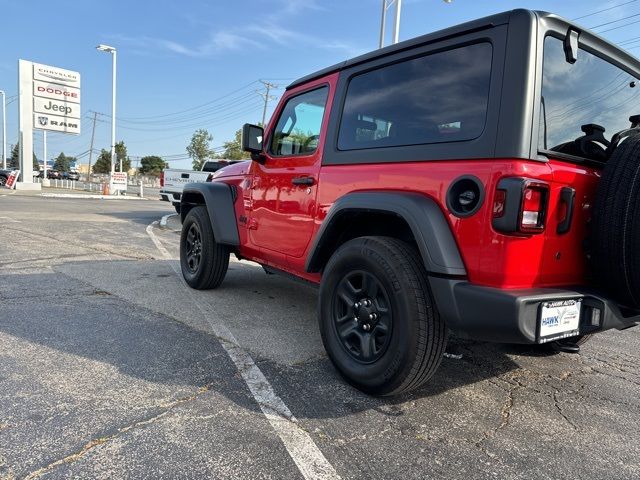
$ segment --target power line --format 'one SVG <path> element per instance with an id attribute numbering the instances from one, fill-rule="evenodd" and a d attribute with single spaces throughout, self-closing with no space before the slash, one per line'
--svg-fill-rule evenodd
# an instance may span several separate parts
<path id="1" fill-rule="evenodd" d="M 150 122 L 122 122 L 119 124 L 125 128 L 132 128 L 149 127 L 148 129 L 162 130 L 163 129 L 174 129 L 182 124 L 192 125 L 195 120 L 204 121 L 215 119 L 225 114 L 224 112 L 232 111 L 244 105 L 255 102 L 255 95 L 251 92 L 228 103 L 221 104 L 210 112 L 203 112 L 197 115 L 191 115 L 183 118 L 172 120 L 161 120 Z M 103 116 L 108 117 L 108 115 Z"/>
<path id="2" fill-rule="evenodd" d="M 116 117 L 120 120 L 145 120 L 157 118 L 167 117 L 175 115 L 181 114 L 195 110 L 212 104 L 216 102 L 242 90 L 249 87 L 258 82 L 259 81 L 255 80 L 235 90 L 215 99 L 200 105 L 195 106 L 181 111 L 175 112 L 159 115 L 144 117 Z"/>
<path id="3" fill-rule="evenodd" d="M 243 95 L 233 98 L 226 102 L 215 105 L 215 107 L 188 115 L 173 118 L 153 120 L 144 121 L 138 120 L 124 120 L 118 119 L 119 123 L 138 125 L 152 125 L 150 124 L 165 125 L 173 124 L 189 121 L 193 121 L 194 119 L 203 118 L 235 106 L 240 102 L 254 97 L 253 92 L 248 92 Z"/>
<path id="4" fill-rule="evenodd" d="M 581 16 L 571 19 L 574 20 L 578 20 L 584 18 L 585 18 L 605 12 L 628 4 L 633 3 L 638 0 L 631 0 L 626 2 L 612 6 L 611 7 L 600 10 Z"/>
<path id="5" fill-rule="evenodd" d="M 132 131 L 151 132 L 165 132 L 182 131 L 205 126 L 206 125 L 218 125 L 228 120 L 249 112 L 255 111 L 263 103 L 255 99 L 247 105 L 243 105 L 248 102 L 242 102 L 242 108 L 229 110 L 230 109 L 225 109 L 226 114 L 219 116 L 213 117 L 193 123 L 188 124 L 168 126 L 159 128 L 146 128 L 127 126 L 120 126 L 119 128 Z M 98 120 L 98 122 L 104 123 L 108 123 L 106 120 Z"/>
<path id="6" fill-rule="evenodd" d="M 604 26 L 619 22 L 635 17 L 640 16 L 640 14 L 633 14 L 635 15 L 630 15 L 623 18 L 603 23 L 588 28 L 595 29 Z"/>
<path id="7" fill-rule="evenodd" d="M 624 45 L 630 43 L 634 43 L 639 40 L 640 40 L 640 36 L 636 36 L 638 37 L 633 37 L 616 43 L 619 45 Z"/>
<path id="8" fill-rule="evenodd" d="M 632 22 L 622 25 L 603 30 L 597 33 L 599 33 L 600 34 L 614 30 L 621 28 L 622 28 L 635 24 L 640 23 L 640 20 L 635 20 L 637 21 Z"/>

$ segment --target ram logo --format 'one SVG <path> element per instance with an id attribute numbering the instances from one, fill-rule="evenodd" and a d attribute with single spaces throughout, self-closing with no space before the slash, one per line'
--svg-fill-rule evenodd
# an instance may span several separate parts
<path id="1" fill-rule="evenodd" d="M 46 126 L 48 123 L 48 117 L 40 116 L 38 118 L 39 125 L 44 126 Z"/>

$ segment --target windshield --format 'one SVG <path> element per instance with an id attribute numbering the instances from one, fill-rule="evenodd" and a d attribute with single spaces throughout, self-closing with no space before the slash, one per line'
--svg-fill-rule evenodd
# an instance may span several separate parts
<path id="1" fill-rule="evenodd" d="M 584 157 L 600 160 L 597 150 L 585 152 L 575 140 L 585 136 L 585 131 L 597 134 L 601 129 L 582 126 L 594 124 L 604 128 L 604 137 L 608 140 L 617 132 L 630 127 L 629 117 L 640 113 L 640 87 L 638 79 L 623 70 L 584 50 L 580 50 L 576 64 L 571 64 L 566 61 L 562 41 L 550 36 L 545 39 L 543 68 L 542 99 L 539 133 L 539 148 Z"/>

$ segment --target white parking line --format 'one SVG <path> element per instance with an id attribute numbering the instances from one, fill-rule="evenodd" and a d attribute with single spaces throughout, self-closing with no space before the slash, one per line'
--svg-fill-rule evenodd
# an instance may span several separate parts
<path id="1" fill-rule="evenodd" d="M 149 236 L 157 248 L 165 259 L 174 259 L 168 251 L 162 244 L 153 231 L 153 227 L 159 223 L 155 221 L 146 227 L 146 231 Z"/>
<path id="2" fill-rule="evenodd" d="M 13 219 L 13 218 L 6 216 L 0 216 L 0 221 L 3 220 L 7 221 L 10 223 L 21 223 L 21 221 Z"/>
<path id="3" fill-rule="evenodd" d="M 213 332 L 235 365 L 260 408 L 272 427 L 283 443 L 289 454 L 305 479 L 310 480 L 327 480 L 340 478 L 334 468 L 328 461 L 307 432 L 301 428 L 297 420 L 283 401 L 275 392 L 272 386 L 247 352 L 244 351 L 229 329 L 222 324 L 214 324 L 209 319 L 209 314 L 201 305 L 201 301 L 197 299 L 193 291 L 185 282 L 180 271 L 172 264 L 172 268 L 179 278 L 192 302 L 209 324 Z M 169 259 L 172 257 L 153 232 L 153 227 L 159 223 L 154 221 L 146 230 L 154 243 L 165 258 Z"/>

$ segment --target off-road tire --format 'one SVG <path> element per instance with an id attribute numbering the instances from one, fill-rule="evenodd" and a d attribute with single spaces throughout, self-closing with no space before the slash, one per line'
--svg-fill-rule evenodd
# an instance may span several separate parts
<path id="1" fill-rule="evenodd" d="M 598 187 L 590 236 L 591 256 L 596 281 L 622 304 L 633 307 L 640 307 L 640 133 L 628 137 L 613 152 L 604 169 Z"/>
<path id="2" fill-rule="evenodd" d="M 181 205 L 179 204 L 173 204 L 173 206 L 177 214 L 180 214 L 181 212 Z"/>
<path id="3" fill-rule="evenodd" d="M 7 179 L 6 177 L 2 176 L 0 176 L 0 187 L 4 187 L 6 185 Z"/>
<path id="4" fill-rule="evenodd" d="M 224 245 L 218 244 L 215 240 L 208 212 L 205 206 L 196 206 L 191 209 L 183 222 L 180 243 L 180 258 L 182 274 L 187 284 L 195 289 L 202 290 L 213 289 L 219 286 L 224 279 L 228 268 L 230 254 L 228 248 Z M 190 262 L 189 235 L 195 231 L 199 231 L 199 260 L 196 265 Z M 193 249 L 193 237 L 191 243 Z"/>
<path id="5" fill-rule="evenodd" d="M 434 304 L 423 263 L 417 251 L 407 243 L 393 238 L 372 236 L 356 238 L 345 243 L 330 258 L 322 277 L 319 299 L 319 324 L 324 346 L 334 366 L 351 385 L 369 394 L 376 395 L 395 395 L 415 389 L 423 385 L 435 372 L 441 363 L 447 340 L 447 329 Z M 342 302 L 341 308 L 349 308 L 347 301 L 337 299 L 339 286 L 352 275 L 370 275 L 379 282 L 389 301 L 388 309 L 391 313 L 390 337 L 386 348 L 375 361 L 367 363 L 357 359 L 347 347 L 338 330 L 342 324 L 336 321 L 336 302 Z"/>

